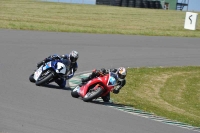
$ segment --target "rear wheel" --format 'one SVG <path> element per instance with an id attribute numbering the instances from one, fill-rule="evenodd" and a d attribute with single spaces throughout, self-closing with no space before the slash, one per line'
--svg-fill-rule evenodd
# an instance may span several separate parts
<path id="1" fill-rule="evenodd" d="M 36 82 L 37 87 L 38 86 L 43 85 L 47 83 L 54 77 L 54 73 L 53 72 L 49 72 L 49 73 L 45 75 L 41 75 L 37 81 Z"/>
<path id="2" fill-rule="evenodd" d="M 103 93 L 103 89 L 100 87 L 98 87 L 98 88 L 94 90 L 94 89 L 89 90 L 89 92 L 84 96 L 83 101 L 87 102 L 91 101 L 96 98 L 97 98 Z"/>

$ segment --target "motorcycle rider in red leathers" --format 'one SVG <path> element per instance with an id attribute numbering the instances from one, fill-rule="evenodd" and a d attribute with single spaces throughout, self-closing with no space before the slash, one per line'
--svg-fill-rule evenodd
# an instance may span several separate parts
<path id="1" fill-rule="evenodd" d="M 117 80 L 117 84 L 115 88 L 112 92 L 116 94 L 118 94 L 120 90 L 126 83 L 126 79 L 125 79 L 127 72 L 125 68 L 123 67 L 119 67 L 118 69 L 114 68 L 116 69 L 111 69 L 105 70 L 107 69 L 103 68 L 100 70 L 96 70 L 96 69 L 92 71 L 92 72 L 88 77 L 84 78 L 82 78 L 82 83 L 79 85 L 81 86 L 83 85 L 88 81 L 96 77 L 105 75 L 106 74 L 110 72 L 114 72 L 112 73 L 116 74 Z M 109 92 L 106 96 L 102 97 L 103 101 L 105 102 L 109 102 L 110 98 L 110 94 Z"/>

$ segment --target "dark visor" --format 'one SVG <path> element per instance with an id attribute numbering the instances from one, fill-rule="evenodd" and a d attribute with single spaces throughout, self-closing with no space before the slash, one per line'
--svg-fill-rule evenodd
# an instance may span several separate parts
<path id="1" fill-rule="evenodd" d="M 122 74 L 118 75 L 118 78 L 123 79 L 127 76 L 125 75 L 120 75 Z"/>
<path id="2" fill-rule="evenodd" d="M 78 58 L 70 57 L 71 62 L 75 62 L 77 59 Z"/>

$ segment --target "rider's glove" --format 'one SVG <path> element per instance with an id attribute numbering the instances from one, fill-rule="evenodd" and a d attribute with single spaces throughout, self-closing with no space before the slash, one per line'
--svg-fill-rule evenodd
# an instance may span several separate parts
<path id="1" fill-rule="evenodd" d="M 104 68 L 102 68 L 101 71 L 104 75 L 106 73 L 106 69 Z"/>

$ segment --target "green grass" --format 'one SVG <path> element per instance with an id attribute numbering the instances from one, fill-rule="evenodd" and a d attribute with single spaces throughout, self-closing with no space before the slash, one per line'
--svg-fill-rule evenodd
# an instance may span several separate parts
<path id="1" fill-rule="evenodd" d="M 184 30 L 185 12 L 168 10 L 141 9 L 137 8 L 132 8 L 108 6 L 100 6 L 88 5 L 42 2 L 27 0 L 0 0 L 0 28 L 9 29 L 32 30 L 48 31 L 67 32 L 97 33 L 106 34 L 122 34 L 137 35 L 160 36 L 169 36 L 192 37 L 200 37 L 200 17 L 198 18 L 197 31 Z M 200 67 L 173 67 L 169 68 L 136 68 L 128 69 L 127 82 L 126 86 L 121 91 L 118 95 L 111 94 L 115 102 L 127 105 L 162 116 L 182 122 L 190 124 L 194 126 L 200 126 L 200 89 L 199 91 L 200 83 Z"/>
<path id="2" fill-rule="evenodd" d="M 159 67 L 153 68 L 129 68 L 127 76 L 127 83 L 118 95 L 112 94 L 113 101 L 117 103 L 132 106 L 139 109 L 156 114 L 157 115 L 166 117 L 171 119 L 190 124 L 194 126 L 200 126 L 200 67 L 187 66 L 185 67 L 171 67 L 163 68 Z"/>
<path id="3" fill-rule="evenodd" d="M 40 2 L 28 0 L 0 0 L 0 28 L 12 29 L 33 30 L 68 32 L 96 33 L 105 34 L 122 34 L 137 35 L 160 36 L 171 36 L 194 37 L 200 37 L 200 16 L 198 19 L 197 30 L 193 31 L 184 29 L 185 12 L 170 10 L 143 9 L 139 8 L 121 7 L 111 6 L 89 5 L 73 4 L 44 2 Z"/>

